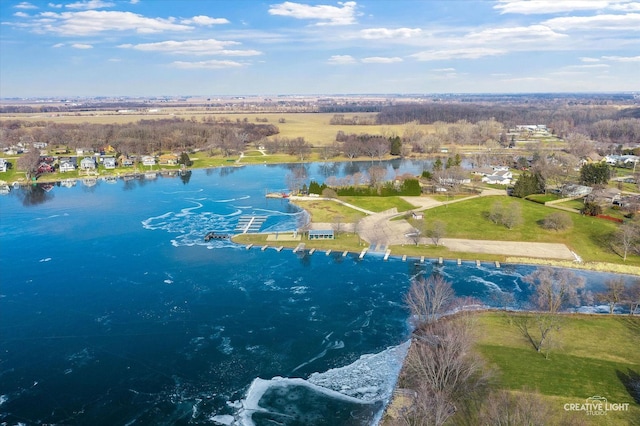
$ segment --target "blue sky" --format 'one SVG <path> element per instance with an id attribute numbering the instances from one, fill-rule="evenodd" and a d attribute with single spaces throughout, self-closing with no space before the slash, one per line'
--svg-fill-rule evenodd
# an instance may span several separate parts
<path id="1" fill-rule="evenodd" d="M 21 1 L 3 0 L 0 6 L 0 97 L 72 96 L 257 95 L 298 94 L 589 92 L 640 91 L 640 2 L 627 0 L 360 0 L 356 1 L 164 0 L 119 0 Z"/>

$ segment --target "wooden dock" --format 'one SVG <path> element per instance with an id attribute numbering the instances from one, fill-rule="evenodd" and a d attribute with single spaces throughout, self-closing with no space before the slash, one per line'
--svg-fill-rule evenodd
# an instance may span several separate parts
<path id="1" fill-rule="evenodd" d="M 461 264 L 462 263 L 460 258 L 458 258 L 457 261 L 457 265 L 460 266 Z"/>
<path id="2" fill-rule="evenodd" d="M 246 248 L 248 250 L 252 248 L 253 246 L 253 244 L 251 243 L 247 245 Z"/>
<path id="3" fill-rule="evenodd" d="M 496 268 L 500 268 L 500 264 L 499 261 L 495 261 L 495 266 Z"/>
<path id="4" fill-rule="evenodd" d="M 328 249 L 325 254 L 328 256 L 328 254 L 329 256 L 332 250 L 330 249 Z"/>
<path id="5" fill-rule="evenodd" d="M 361 252 L 359 256 L 359 259 L 363 259 L 368 250 L 367 248 L 364 248 Z"/>
<path id="6" fill-rule="evenodd" d="M 300 243 L 294 248 L 293 253 L 296 253 L 301 250 L 304 250 L 305 246 L 305 243 Z"/>
<path id="7" fill-rule="evenodd" d="M 438 259 L 438 265 L 442 265 L 443 263 L 443 259 L 444 258 L 440 257 Z"/>
<path id="8" fill-rule="evenodd" d="M 420 258 L 420 263 L 424 263 L 425 258 L 426 257 L 422 256 Z"/>
<path id="9" fill-rule="evenodd" d="M 312 255 L 315 251 L 317 249 L 313 248 L 309 250 L 309 255 Z"/>
<path id="10" fill-rule="evenodd" d="M 264 245 L 263 247 L 262 245 L 261 251 L 265 251 L 269 246 L 268 245 Z"/>
<path id="11" fill-rule="evenodd" d="M 480 267 L 481 264 L 479 260 L 476 260 L 476 266 L 479 267 Z"/>
<path id="12" fill-rule="evenodd" d="M 283 250 L 284 247 L 283 246 L 279 246 L 276 250 L 279 252 Z"/>
<path id="13" fill-rule="evenodd" d="M 345 250 L 342 255 L 342 257 L 346 257 L 348 253 L 349 252 Z"/>
<path id="14" fill-rule="evenodd" d="M 406 262 L 407 256 L 408 255 L 403 255 L 402 257 L 402 261 L 405 262 Z"/>

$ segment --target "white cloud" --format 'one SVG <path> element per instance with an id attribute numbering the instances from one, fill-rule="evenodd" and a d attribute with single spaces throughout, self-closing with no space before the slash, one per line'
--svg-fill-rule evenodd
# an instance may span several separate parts
<path id="1" fill-rule="evenodd" d="M 93 46 L 89 44 L 75 43 L 70 46 L 76 49 L 92 49 L 93 47 Z"/>
<path id="2" fill-rule="evenodd" d="M 286 2 L 279 4 L 271 5 L 268 13 L 272 15 L 291 17 L 298 19 L 314 20 L 319 21 L 316 25 L 350 25 L 356 22 L 355 18 L 356 2 L 350 1 L 337 3 L 343 7 L 339 7 L 328 5 L 310 5 L 291 2 Z"/>
<path id="3" fill-rule="evenodd" d="M 63 5 L 61 4 L 48 3 L 48 6 L 51 8 L 58 8 L 58 9 L 63 7 Z"/>
<path id="4" fill-rule="evenodd" d="M 47 32 L 70 36 L 78 36 L 91 35 L 109 31 L 134 31 L 141 34 L 161 33 L 167 31 L 189 31 L 194 27 L 176 23 L 172 19 L 150 18 L 130 12 L 89 10 L 89 11 L 55 13 L 56 12 L 44 12 L 39 14 L 37 19 L 33 20 L 31 26 L 34 32 Z"/>
<path id="5" fill-rule="evenodd" d="M 130 4 L 134 5 L 139 3 L 139 0 L 130 0 Z"/>
<path id="6" fill-rule="evenodd" d="M 395 29 L 379 28 L 371 28 L 359 31 L 364 39 L 376 39 L 399 38 L 408 38 L 420 35 L 422 30 L 418 28 L 399 28 Z"/>
<path id="7" fill-rule="evenodd" d="M 500 0 L 493 8 L 499 10 L 501 14 L 511 13 L 518 14 L 551 14 L 575 11 L 596 10 L 601 10 L 607 7 L 612 1 L 598 0 Z"/>
<path id="8" fill-rule="evenodd" d="M 213 39 L 207 39 L 205 40 L 198 40 L 176 41 L 171 40 L 167 41 L 153 43 L 131 44 L 124 44 L 117 47 L 132 49 L 141 51 L 158 52 L 173 54 L 180 54 L 201 56 L 210 55 L 241 56 L 252 56 L 261 55 L 262 52 L 255 50 L 230 50 L 225 47 L 239 45 L 242 43 L 231 41 L 221 41 Z"/>
<path id="9" fill-rule="evenodd" d="M 108 62 L 120 62 L 123 60 L 119 58 L 110 58 L 109 60 L 108 58 Z"/>
<path id="10" fill-rule="evenodd" d="M 353 64 L 357 62 L 352 56 L 348 55 L 334 55 L 329 58 L 327 62 L 330 64 L 338 65 L 349 64 Z"/>
<path id="11" fill-rule="evenodd" d="M 30 15 L 24 12 L 19 11 L 15 13 L 12 15 L 20 18 L 26 18 L 30 17 Z"/>
<path id="12" fill-rule="evenodd" d="M 505 54 L 507 52 L 501 49 L 487 48 L 464 48 L 462 49 L 434 50 L 419 52 L 410 56 L 420 61 L 430 61 L 456 59 L 476 59 L 487 56 L 493 56 Z"/>
<path id="13" fill-rule="evenodd" d="M 599 62 L 600 60 L 598 58 L 584 57 L 579 57 L 580 61 L 585 62 Z"/>
<path id="14" fill-rule="evenodd" d="M 610 67 L 610 66 L 606 64 L 599 63 L 597 64 L 593 64 L 573 65 L 567 66 L 562 69 L 569 70 L 582 70 L 605 69 Z"/>
<path id="15" fill-rule="evenodd" d="M 362 59 L 363 64 L 364 63 L 373 63 L 384 64 L 402 62 L 402 58 L 396 57 L 368 57 Z"/>
<path id="16" fill-rule="evenodd" d="M 244 65 L 238 62 L 232 61 L 208 60 L 209 61 L 190 62 L 176 61 L 171 64 L 174 67 L 182 69 L 215 69 L 234 68 L 243 67 Z"/>
<path id="17" fill-rule="evenodd" d="M 183 24 L 193 24 L 197 25 L 208 26 L 220 24 L 228 24 L 229 22 L 226 18 L 213 18 L 202 15 L 198 15 L 200 16 L 195 16 L 190 19 L 186 19 L 181 21 Z"/>
<path id="18" fill-rule="evenodd" d="M 610 9 L 612 10 L 628 12 L 640 11 L 640 2 L 630 2 L 632 3 L 627 3 L 617 4 L 611 5 Z"/>
<path id="19" fill-rule="evenodd" d="M 433 69 L 430 71 L 437 72 L 454 72 L 457 70 L 454 68 L 435 68 L 437 69 Z"/>
<path id="20" fill-rule="evenodd" d="M 629 57 L 613 56 L 603 56 L 602 59 L 610 61 L 619 62 L 640 62 L 640 56 Z"/>
<path id="21" fill-rule="evenodd" d="M 80 10 L 88 10 L 104 8 L 112 7 L 116 4 L 111 2 L 106 2 L 102 0 L 86 0 L 78 2 L 74 3 L 68 4 L 67 3 L 66 8 Z"/>
<path id="22" fill-rule="evenodd" d="M 542 23 L 554 29 L 565 30 L 587 30 L 591 31 L 604 30 L 627 31 L 640 31 L 640 14 L 636 13 L 629 13 L 622 15 L 616 15 L 608 14 L 584 17 L 567 17 L 553 18 Z"/>
<path id="23" fill-rule="evenodd" d="M 38 7 L 28 2 L 21 2 L 15 5 L 14 4 L 14 8 L 21 9 L 38 9 Z"/>
<path id="24" fill-rule="evenodd" d="M 56 44 L 55 44 L 51 47 L 56 48 L 60 48 L 66 45 L 63 43 L 58 43 Z"/>
<path id="25" fill-rule="evenodd" d="M 547 26 L 543 25 L 533 25 L 524 27 L 512 27 L 487 29 L 482 31 L 470 33 L 465 37 L 485 43 L 505 40 L 510 42 L 519 41 L 532 41 L 537 42 L 541 40 L 555 40 L 568 37 L 567 35 L 555 32 Z"/>

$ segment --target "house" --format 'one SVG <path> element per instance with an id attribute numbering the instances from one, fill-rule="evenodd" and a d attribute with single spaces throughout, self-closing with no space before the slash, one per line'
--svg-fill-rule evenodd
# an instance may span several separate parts
<path id="1" fill-rule="evenodd" d="M 96 166 L 95 160 L 93 158 L 89 157 L 85 157 L 81 160 L 80 164 L 80 168 L 83 170 L 95 170 Z"/>
<path id="2" fill-rule="evenodd" d="M 506 177 L 502 175 L 498 174 L 494 174 L 492 175 L 484 176 L 481 181 L 489 184 L 504 185 L 510 185 L 511 183 L 512 178 L 510 177 Z"/>
<path id="3" fill-rule="evenodd" d="M 164 154 L 159 156 L 159 164 L 164 165 L 177 165 L 178 163 L 178 156 L 174 154 Z"/>
<path id="4" fill-rule="evenodd" d="M 308 234 L 308 238 L 309 240 L 318 239 L 334 239 L 334 232 L 331 228 L 330 230 L 309 230 Z"/>
<path id="5" fill-rule="evenodd" d="M 75 171 L 76 168 L 75 164 L 70 161 L 64 161 L 60 163 L 59 170 L 62 173 L 66 172 L 70 172 Z"/>
<path id="6" fill-rule="evenodd" d="M 593 188 L 592 187 L 574 184 L 567 184 L 562 187 L 560 191 L 563 197 L 580 197 L 588 195 L 592 192 Z"/>
<path id="7" fill-rule="evenodd" d="M 8 163 L 4 158 L 0 158 L 0 172 L 6 172 L 8 168 Z"/>
<path id="8" fill-rule="evenodd" d="M 142 159 L 142 164 L 145 166 L 154 166 L 156 163 L 156 161 L 154 157 L 152 156 L 143 156 Z"/>
<path id="9" fill-rule="evenodd" d="M 106 169 L 115 169 L 116 167 L 116 159 L 113 157 L 104 157 L 103 160 L 103 164 Z"/>
<path id="10" fill-rule="evenodd" d="M 32 144 L 34 148 L 39 149 L 44 149 L 49 145 L 45 142 L 35 142 Z"/>
<path id="11" fill-rule="evenodd" d="M 134 158 L 129 157 L 125 155 L 121 155 L 119 158 L 120 165 L 123 167 L 133 167 L 134 163 Z"/>

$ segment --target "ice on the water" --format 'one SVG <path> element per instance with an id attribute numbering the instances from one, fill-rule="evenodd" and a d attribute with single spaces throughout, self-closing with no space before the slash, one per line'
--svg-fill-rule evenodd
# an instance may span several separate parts
<path id="1" fill-rule="evenodd" d="M 352 422 L 356 420 L 362 424 L 376 424 L 382 416 L 384 408 L 391 398 L 402 364 L 408 350 L 410 342 L 408 341 L 398 346 L 389 348 L 377 354 L 365 355 L 348 366 L 332 369 L 322 373 L 314 373 L 307 379 L 278 377 L 268 380 L 257 378 L 253 381 L 238 413 L 238 420 L 240 425 L 251 425 L 270 424 L 275 421 L 281 424 L 297 423 L 312 424 L 329 417 L 339 422 L 339 416 L 343 415 Z"/>

